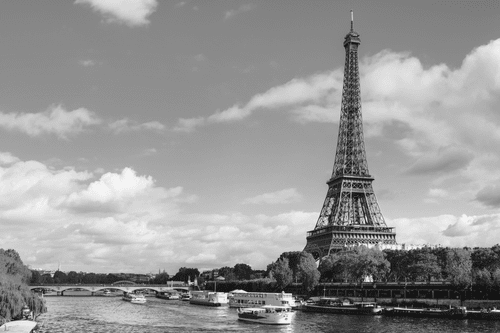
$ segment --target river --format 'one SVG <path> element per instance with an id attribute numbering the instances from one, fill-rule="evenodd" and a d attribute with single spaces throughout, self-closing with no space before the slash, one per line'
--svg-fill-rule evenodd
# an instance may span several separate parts
<path id="1" fill-rule="evenodd" d="M 72 333 L 76 332 L 95 333 L 113 332 L 120 333 L 210 332 L 235 332 L 244 333 L 271 332 L 308 333 L 312 332 L 325 333 L 351 332 L 356 333 L 374 332 L 415 333 L 457 333 L 500 332 L 500 321 L 460 320 L 444 319 L 341 315 L 297 312 L 291 326 L 270 326 L 237 321 L 236 309 L 225 307 L 216 308 L 192 305 L 188 302 L 175 300 L 165 300 L 149 297 L 146 304 L 133 304 L 124 301 L 119 297 L 87 297 L 55 296 L 45 298 L 48 312 L 38 317 L 43 333 Z"/>

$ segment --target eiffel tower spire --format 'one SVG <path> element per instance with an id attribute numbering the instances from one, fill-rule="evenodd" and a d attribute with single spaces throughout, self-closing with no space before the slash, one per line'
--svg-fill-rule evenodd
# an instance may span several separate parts
<path id="1" fill-rule="evenodd" d="M 306 246 L 304 250 L 311 253 L 318 259 L 332 252 L 338 251 L 349 245 L 364 244 L 396 244 L 395 234 L 392 227 L 387 227 L 380 209 L 372 187 L 373 178 L 369 174 L 364 142 L 358 62 L 358 48 L 360 44 L 359 34 L 353 30 L 353 13 L 351 10 L 351 29 L 344 39 L 345 58 L 344 76 L 338 138 L 332 176 L 327 182 L 329 188 L 319 217 L 314 230 L 308 232 Z"/>

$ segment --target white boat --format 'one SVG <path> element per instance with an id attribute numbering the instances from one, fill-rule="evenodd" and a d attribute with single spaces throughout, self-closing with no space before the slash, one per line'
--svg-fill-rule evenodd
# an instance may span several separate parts
<path id="1" fill-rule="evenodd" d="M 228 303 L 228 299 L 227 294 L 222 292 L 204 291 L 192 291 L 191 293 L 190 304 L 202 305 L 209 306 L 220 306 L 224 305 Z"/>
<path id="2" fill-rule="evenodd" d="M 274 293 L 252 292 L 235 292 L 232 297 L 229 301 L 229 306 L 235 308 L 256 307 L 260 307 L 268 305 L 277 306 L 281 306 L 296 307 L 296 301 L 291 293 Z"/>
<path id="3" fill-rule="evenodd" d="M 180 296 L 178 292 L 174 291 L 170 292 L 159 292 L 156 296 L 157 298 L 169 300 L 179 300 L 180 298 Z"/>
<path id="4" fill-rule="evenodd" d="M 111 291 L 106 289 L 105 291 L 104 289 L 103 296 L 110 297 L 108 296 L 113 296 L 111 292 Z"/>
<path id="5" fill-rule="evenodd" d="M 279 306 L 265 305 L 265 306 L 253 308 L 238 308 L 238 319 L 243 321 L 259 323 L 263 324 L 276 325 L 289 325 L 295 313 L 292 311 L 290 306 Z"/>
<path id="6" fill-rule="evenodd" d="M 189 292 L 187 293 L 182 293 L 180 297 L 181 300 L 184 301 L 189 301 L 191 297 L 190 293 Z"/>
<path id="7" fill-rule="evenodd" d="M 126 293 L 123 297 L 122 299 L 129 302 L 136 304 L 142 304 L 146 303 L 146 299 L 144 295 L 140 294 L 128 293 Z"/>
<path id="8" fill-rule="evenodd" d="M 28 333 L 37 332 L 37 323 L 36 321 L 26 320 L 18 320 L 14 321 L 8 322 L 0 326 L 0 332 L 7 331 L 11 333 Z"/>

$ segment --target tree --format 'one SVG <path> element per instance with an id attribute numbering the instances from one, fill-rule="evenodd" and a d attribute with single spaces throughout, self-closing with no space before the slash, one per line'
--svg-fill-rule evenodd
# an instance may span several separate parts
<path id="1" fill-rule="evenodd" d="M 284 252 L 280 255 L 279 259 L 283 259 L 284 258 L 288 259 L 289 263 L 289 266 L 292 271 L 293 275 L 293 281 L 297 281 L 298 277 L 298 268 L 300 261 L 302 253 L 303 252 L 297 251 L 292 251 L 290 252 Z"/>
<path id="2" fill-rule="evenodd" d="M 223 267 L 218 269 L 218 275 L 224 277 L 226 281 L 235 280 L 236 278 L 236 276 L 234 272 L 234 268 L 226 266 Z"/>
<path id="3" fill-rule="evenodd" d="M 422 248 L 408 251 L 407 255 L 408 259 L 407 262 L 408 266 L 407 269 L 408 275 L 412 281 L 425 281 L 430 282 L 433 277 L 435 278 L 439 277 L 441 273 L 441 269 L 438 263 L 437 255 L 432 254 L 428 248 Z"/>
<path id="4" fill-rule="evenodd" d="M 40 273 L 41 272 L 35 271 L 37 270 L 33 270 L 31 271 L 32 275 L 30 280 L 30 284 L 33 285 L 39 284 L 42 283 L 42 277 Z"/>
<path id="5" fill-rule="evenodd" d="M 409 274 L 408 268 L 410 264 L 409 265 L 409 260 L 408 251 L 400 250 L 384 250 L 386 257 L 390 264 L 390 271 L 388 275 L 388 278 L 393 281 L 397 282 L 411 280 Z"/>
<path id="6" fill-rule="evenodd" d="M 472 281 L 472 267 L 471 252 L 466 249 L 452 248 L 454 249 L 448 249 L 447 253 L 446 262 L 446 273 L 448 278 L 452 284 L 460 288 L 465 288 L 471 285 Z"/>
<path id="7" fill-rule="evenodd" d="M 271 272 L 273 277 L 277 281 L 277 290 L 282 290 L 288 286 L 292 281 L 293 275 L 292 271 L 289 266 L 289 262 L 287 258 L 278 259 L 274 264 L 272 264 Z"/>
<path id="8" fill-rule="evenodd" d="M 197 277 L 201 274 L 197 268 L 191 268 L 181 267 L 177 273 L 172 277 L 172 280 L 176 281 L 180 281 L 187 282 L 189 279 L 192 283 L 193 282 L 195 277 Z"/>
<path id="9" fill-rule="evenodd" d="M 303 288 L 308 294 L 319 284 L 320 274 L 318 270 L 316 265 L 316 261 L 312 255 L 312 254 L 305 252 L 301 252 L 300 258 L 297 267 L 297 274 L 298 278 L 302 283 Z"/>
<path id="10" fill-rule="evenodd" d="M 156 284 L 168 284 L 169 277 L 168 273 L 164 272 L 161 273 L 155 276 L 154 280 L 153 278 L 153 283 Z"/>
<path id="11" fill-rule="evenodd" d="M 77 284 L 80 283 L 81 279 L 80 274 L 74 271 L 70 271 L 67 275 L 67 283 L 73 284 Z"/>
<path id="12" fill-rule="evenodd" d="M 14 250 L 6 250 L 0 249 L 0 318 L 8 321 L 21 315 L 21 309 L 23 305 L 28 305 L 33 312 L 39 314 L 46 311 L 44 300 L 40 298 L 30 290 L 27 284 L 30 280 L 32 276 L 32 272 L 23 263 L 18 253 Z"/>
<path id="13" fill-rule="evenodd" d="M 338 252 L 332 254 L 323 260 L 325 262 L 320 265 L 320 269 L 322 273 L 333 277 L 333 279 L 341 280 L 347 282 L 353 282 L 360 283 L 368 276 L 372 277 L 376 280 L 384 280 L 390 269 L 390 263 L 385 258 L 385 254 L 377 248 L 370 249 L 365 246 L 359 246 L 348 250 Z"/>
<path id="14" fill-rule="evenodd" d="M 246 264 L 240 263 L 234 266 L 234 273 L 236 277 L 236 279 L 241 280 L 249 280 L 252 273 L 252 267 Z"/>

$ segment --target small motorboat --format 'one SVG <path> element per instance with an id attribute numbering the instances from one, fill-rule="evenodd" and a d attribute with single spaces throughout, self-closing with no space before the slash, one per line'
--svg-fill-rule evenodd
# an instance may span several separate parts
<path id="1" fill-rule="evenodd" d="M 265 306 L 253 308 L 238 308 L 238 320 L 244 321 L 264 324 L 273 325 L 290 325 L 294 314 L 290 306 L 281 306 L 265 305 Z"/>
<path id="2" fill-rule="evenodd" d="M 123 296 L 123 300 L 136 304 L 142 304 L 146 303 L 146 299 L 144 295 L 141 294 L 127 293 Z"/>
<path id="3" fill-rule="evenodd" d="M 16 320 L 14 321 L 8 322 L 0 326 L 0 332 L 7 331 L 13 333 L 33 333 L 37 332 L 38 327 L 36 321 L 28 320 Z"/>

